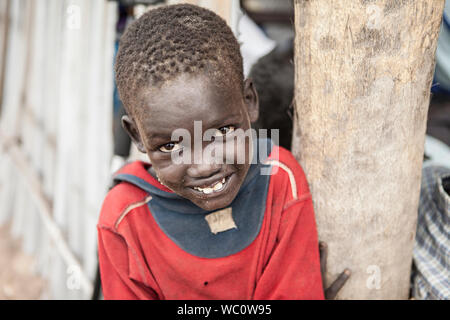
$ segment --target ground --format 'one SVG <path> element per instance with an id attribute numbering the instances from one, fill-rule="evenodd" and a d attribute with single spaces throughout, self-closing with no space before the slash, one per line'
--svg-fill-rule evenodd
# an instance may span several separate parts
<path id="1" fill-rule="evenodd" d="M 19 239 L 13 239 L 9 230 L 9 226 L 0 226 L 0 300 L 22 300 L 41 299 L 44 294 L 46 282 L 34 272 L 35 261 L 32 257 L 24 253 L 21 249 L 21 243 Z"/>

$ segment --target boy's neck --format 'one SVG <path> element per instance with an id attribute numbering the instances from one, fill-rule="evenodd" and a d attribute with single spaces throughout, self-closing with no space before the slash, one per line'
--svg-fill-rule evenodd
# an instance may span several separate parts
<path id="1" fill-rule="evenodd" d="M 154 169 L 153 170 L 153 166 L 150 164 L 149 168 L 147 170 L 151 175 L 151 176 L 157 180 L 158 180 L 158 178 Z"/>

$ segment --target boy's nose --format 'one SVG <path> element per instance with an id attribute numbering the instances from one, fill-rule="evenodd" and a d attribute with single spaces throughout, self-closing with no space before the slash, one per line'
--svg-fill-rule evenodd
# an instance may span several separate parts
<path id="1" fill-rule="evenodd" d="M 187 172 L 190 177 L 198 179 L 199 178 L 207 178 L 212 176 L 218 173 L 221 169 L 221 165 L 219 164 L 193 164 L 188 168 Z"/>

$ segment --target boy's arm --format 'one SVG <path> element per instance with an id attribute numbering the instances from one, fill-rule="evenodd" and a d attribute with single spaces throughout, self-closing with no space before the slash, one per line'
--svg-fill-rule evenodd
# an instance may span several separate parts
<path id="1" fill-rule="evenodd" d="M 143 285 L 142 283 L 132 279 L 129 275 L 129 267 L 130 263 L 129 259 L 135 259 L 129 256 L 130 252 L 124 239 L 118 234 L 106 228 L 98 227 L 98 246 L 99 262 L 103 294 L 105 299 L 122 300 L 129 300 L 146 299 L 151 300 L 158 299 L 156 292 L 148 286 Z"/>
<path id="2" fill-rule="evenodd" d="M 256 285 L 253 299 L 324 299 L 320 266 L 318 239 L 311 196 L 309 194 L 301 199 L 295 200 L 288 204 L 284 210 L 281 218 L 280 227 L 277 238 L 277 242 L 263 273 Z"/>

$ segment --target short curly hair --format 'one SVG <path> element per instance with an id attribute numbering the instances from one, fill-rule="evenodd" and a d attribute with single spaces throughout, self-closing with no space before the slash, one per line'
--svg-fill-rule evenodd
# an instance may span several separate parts
<path id="1" fill-rule="evenodd" d="M 222 84 L 240 84 L 243 91 L 243 64 L 239 44 L 233 33 L 224 20 L 210 10 L 189 4 L 179 4 L 160 7 L 149 11 L 129 25 L 121 39 L 115 62 L 115 78 L 120 97 L 129 115 L 136 103 L 135 99 L 141 89 L 152 87 L 158 87 L 182 73 L 190 73 L 209 72 Z"/>

